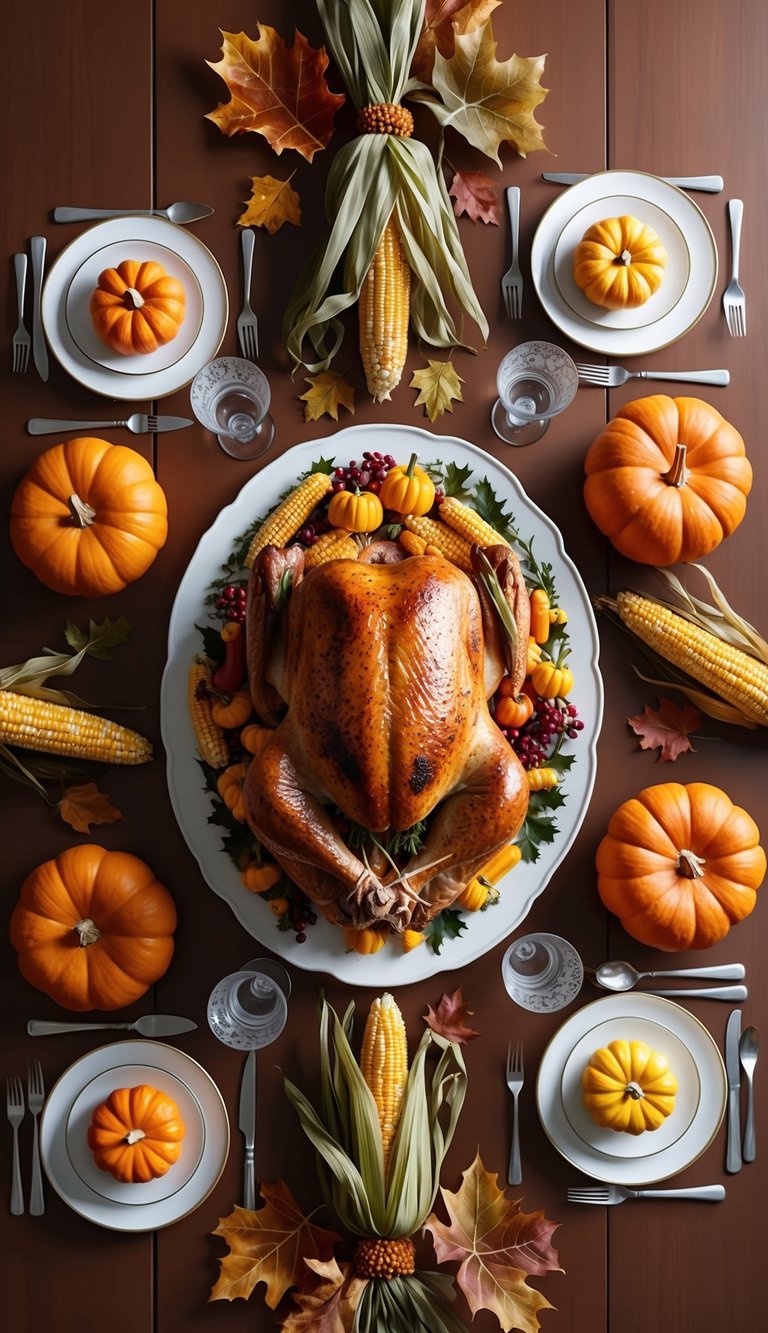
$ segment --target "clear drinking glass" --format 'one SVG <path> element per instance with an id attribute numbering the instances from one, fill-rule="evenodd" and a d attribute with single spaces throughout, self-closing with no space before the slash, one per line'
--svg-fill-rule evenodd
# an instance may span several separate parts
<path id="1" fill-rule="evenodd" d="M 198 372 L 191 386 L 190 397 L 192 410 L 202 425 L 215 433 L 222 449 L 231 456 L 242 460 L 256 458 L 266 451 L 274 438 L 274 424 L 268 413 L 271 397 L 269 384 L 262 370 L 250 361 L 234 357 L 224 357 L 209 363 Z"/>
<path id="2" fill-rule="evenodd" d="M 268 1045 L 280 1035 L 286 1023 L 291 984 L 289 975 L 281 965 L 269 959 L 257 959 L 243 965 L 240 970 L 225 977 L 215 986 L 209 998 L 207 1013 L 209 1025 L 215 1036 L 227 1046 L 240 1050 L 259 1049 Z"/>
<path id="3" fill-rule="evenodd" d="M 502 977 L 506 990 L 516 1003 L 527 1009 L 542 1012 L 552 1012 L 565 1007 L 579 992 L 583 983 L 583 967 L 579 955 L 569 942 L 558 936 L 542 933 L 534 933 L 519 938 L 507 950 L 502 961 Z"/>
<path id="4" fill-rule="evenodd" d="M 536 341 L 521 344 L 505 355 L 497 371 L 497 389 L 499 396 L 492 410 L 491 419 L 494 430 L 501 439 L 514 446 L 528 445 L 542 438 L 552 418 L 563 411 L 573 400 L 578 386 L 578 372 L 573 361 L 561 348 L 549 343 Z"/>

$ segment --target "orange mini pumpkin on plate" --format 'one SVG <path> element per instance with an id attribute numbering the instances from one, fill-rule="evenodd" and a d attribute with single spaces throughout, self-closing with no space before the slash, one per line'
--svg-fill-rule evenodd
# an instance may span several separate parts
<path id="1" fill-rule="evenodd" d="M 592 303 L 610 310 L 632 309 L 644 305 L 661 285 L 667 263 L 667 252 L 655 228 L 630 215 L 597 221 L 588 228 L 574 252 L 573 269 L 574 281 Z"/>
<path id="2" fill-rule="evenodd" d="M 88 1145 L 98 1166 L 119 1180 L 128 1183 L 146 1183 L 165 1174 L 180 1157 L 185 1126 L 175 1102 L 167 1093 L 147 1085 L 139 1085 L 132 1088 L 119 1088 L 112 1092 L 105 1101 L 94 1110 L 87 1136 Z"/>
<path id="3" fill-rule="evenodd" d="M 145 355 L 153 352 L 176 337 L 184 317 L 186 300 L 184 286 L 155 261 L 139 261 L 126 259 L 115 268 L 107 268 L 99 276 L 98 285 L 91 298 L 90 311 L 96 331 L 104 343 L 122 355 Z"/>

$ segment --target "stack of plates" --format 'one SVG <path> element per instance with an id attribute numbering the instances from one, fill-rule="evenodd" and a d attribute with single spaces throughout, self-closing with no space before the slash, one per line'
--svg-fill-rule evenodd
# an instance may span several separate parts
<path id="1" fill-rule="evenodd" d="M 683 336 L 706 311 L 715 289 L 718 267 L 716 244 L 710 226 L 698 206 L 683 191 L 654 176 L 634 171 L 610 171 L 594 175 L 564 190 L 546 211 L 535 233 L 531 256 L 532 276 L 541 303 L 554 324 L 574 342 L 601 354 L 626 357 L 658 350 Z M 609 311 L 590 302 L 574 282 L 572 271 L 574 251 L 589 227 L 598 221 L 625 215 L 633 216 L 655 228 L 667 251 L 668 263 L 661 286 L 643 306 L 632 309 Z"/>
<path id="2" fill-rule="evenodd" d="M 536 1089 L 538 1112 L 546 1134 L 563 1156 L 583 1173 L 605 1182 L 632 1186 L 662 1180 L 685 1169 L 708 1148 L 720 1126 L 726 1106 L 727 1082 L 722 1058 L 708 1030 L 686 1010 L 672 1001 L 639 992 L 593 1001 L 568 1019 L 551 1040 L 540 1063 Z M 658 1129 L 635 1136 L 598 1126 L 584 1106 L 581 1077 L 594 1051 L 620 1040 L 640 1040 L 665 1056 L 679 1084 L 674 1110 Z"/>
<path id="3" fill-rule="evenodd" d="M 115 1230 L 135 1232 L 164 1227 L 193 1211 L 211 1192 L 223 1171 L 229 1148 L 229 1124 L 226 1109 L 218 1088 L 204 1069 L 187 1055 L 164 1043 L 130 1040 L 106 1045 L 83 1056 L 67 1069 L 49 1093 L 40 1122 L 41 1157 L 50 1183 L 67 1204 L 86 1219 Z M 126 1184 L 97 1167 L 87 1143 L 87 1133 L 94 1110 L 116 1089 L 146 1084 L 168 1094 L 176 1103 L 186 1128 L 180 1158 L 163 1177 L 145 1183 Z"/>

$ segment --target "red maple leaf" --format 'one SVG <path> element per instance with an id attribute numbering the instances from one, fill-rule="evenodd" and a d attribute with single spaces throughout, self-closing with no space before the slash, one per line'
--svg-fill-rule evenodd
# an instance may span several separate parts
<path id="1" fill-rule="evenodd" d="M 485 173 L 477 171 L 456 171 L 449 189 L 449 194 L 455 199 L 454 210 L 456 217 L 466 213 L 473 222 L 483 222 L 499 226 L 501 214 L 496 187 L 491 179 Z"/>
<path id="2" fill-rule="evenodd" d="M 679 706 L 671 699 L 663 698 L 658 701 L 657 710 L 646 706 L 642 714 L 627 718 L 628 724 L 640 738 L 640 747 L 645 750 L 659 747 L 660 751 L 656 761 L 675 761 L 680 754 L 693 749 L 688 735 L 701 726 L 701 715 L 689 701 Z"/>
<path id="3" fill-rule="evenodd" d="M 450 1041 L 460 1044 L 466 1043 L 477 1037 L 479 1033 L 466 1025 L 464 1020 L 473 1014 L 464 1001 L 460 987 L 451 995 L 444 993 L 436 1009 L 429 1006 L 424 1018 L 430 1028 Z"/>

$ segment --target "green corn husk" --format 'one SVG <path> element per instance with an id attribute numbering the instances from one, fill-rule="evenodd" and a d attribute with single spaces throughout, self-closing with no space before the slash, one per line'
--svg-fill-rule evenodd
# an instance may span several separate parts
<path id="1" fill-rule="evenodd" d="M 386 224 L 394 210 L 408 264 L 412 270 L 410 303 L 412 328 L 431 346 L 467 346 L 445 302 L 451 303 L 473 319 L 486 339 L 489 327 L 473 290 L 448 193 L 428 147 L 416 140 L 389 135 L 361 134 L 339 151 L 331 167 L 325 197 L 326 215 L 333 222 L 302 273 L 285 315 L 283 334 L 294 365 L 304 364 L 311 374 L 328 367 L 344 336 L 339 314 L 357 302 Z M 423 86 L 407 77 L 423 22 L 425 0 L 404 0 L 397 5 L 382 0 L 316 0 L 329 47 L 357 108 L 380 102 L 399 103 L 404 95 Z M 319 360 L 309 363 L 302 354 L 305 337 L 312 344 Z M 334 288 L 340 266 L 343 270 L 342 289 Z"/>

